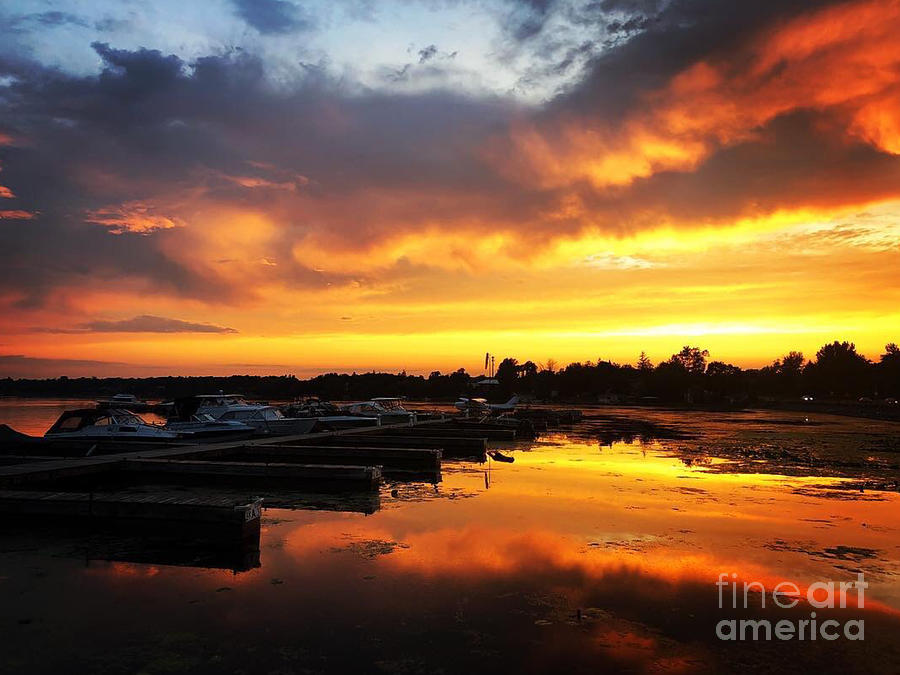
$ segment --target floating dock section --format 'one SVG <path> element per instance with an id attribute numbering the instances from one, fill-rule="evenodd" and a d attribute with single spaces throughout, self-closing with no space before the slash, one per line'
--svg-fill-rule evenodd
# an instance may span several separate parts
<path id="1" fill-rule="evenodd" d="M 295 462 L 330 465 L 334 464 L 371 465 L 381 466 L 384 476 L 406 471 L 419 472 L 439 472 L 441 468 L 442 450 L 435 448 L 416 448 L 382 447 L 375 445 L 368 445 L 368 438 L 356 441 L 367 444 L 357 446 L 301 444 L 285 444 L 244 447 L 238 449 L 234 455 L 227 456 L 229 460 L 261 462 Z"/>
<path id="2" fill-rule="evenodd" d="M 150 459 L 138 458 L 124 460 L 119 467 L 142 478 L 161 479 L 167 482 L 173 479 L 199 479 L 206 482 L 222 479 L 231 482 L 288 484 L 292 486 L 313 485 L 319 488 L 331 487 L 366 490 L 377 489 L 382 479 L 381 466 L 325 465 L 319 464 L 273 463 L 253 461 L 217 461 L 173 459 Z"/>
<path id="3" fill-rule="evenodd" d="M 327 445 L 347 447 L 358 447 L 362 445 L 369 447 L 400 449 L 404 448 L 413 449 L 440 449 L 443 458 L 463 458 L 484 461 L 487 448 L 487 439 L 483 437 L 477 437 L 473 434 L 468 436 L 444 436 L 439 430 L 435 430 L 431 435 L 409 435 L 393 430 L 389 434 L 385 433 L 367 434 L 364 439 L 355 436 L 345 435 L 336 435 L 327 439 Z"/>
<path id="4" fill-rule="evenodd" d="M 0 513 L 6 516 L 35 516 L 59 519 L 71 519 L 141 523 L 164 522 L 172 525 L 199 526 L 241 539 L 258 539 L 262 504 L 260 499 L 237 504 L 225 499 L 183 497 L 183 498 L 120 494 L 96 495 L 92 493 L 12 490 L 0 490 Z"/>
<path id="5" fill-rule="evenodd" d="M 486 462 L 489 443 L 508 443 L 533 436 L 535 429 L 577 421 L 575 412 L 531 409 L 515 418 L 478 420 L 462 418 L 427 419 L 414 424 L 400 424 L 311 434 L 205 444 L 185 444 L 172 447 L 129 447 L 129 451 L 77 457 L 51 457 L 53 445 L 11 434 L 7 452 L 17 454 L 0 455 L 0 514 L 21 518 L 29 516 L 98 522 L 155 523 L 169 529 L 189 525 L 244 540 L 256 538 L 257 547 L 263 502 L 258 498 L 221 495 L 225 485 L 250 490 L 274 489 L 271 504 L 282 506 L 278 490 L 284 487 L 292 496 L 283 503 L 303 504 L 302 494 L 309 494 L 309 508 L 338 508 L 348 493 L 361 497 L 360 506 L 349 509 L 369 513 L 380 507 L 380 485 L 387 476 L 393 481 L 415 479 L 439 481 L 443 461 L 457 459 Z M 214 492 L 204 498 L 188 492 L 148 494 L 141 490 L 129 492 L 129 486 L 168 485 L 174 484 L 205 485 L 203 492 Z M 344 496 L 331 498 L 327 493 L 336 490 Z"/>

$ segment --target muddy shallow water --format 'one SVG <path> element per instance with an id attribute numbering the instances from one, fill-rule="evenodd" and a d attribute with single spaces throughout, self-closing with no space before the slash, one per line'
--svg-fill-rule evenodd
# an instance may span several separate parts
<path id="1" fill-rule="evenodd" d="M 7 672 L 169 673 L 174 672 L 306 673 L 311 672 L 447 673 L 478 672 L 702 672 L 745 671 L 896 672 L 900 663 L 900 496 L 897 492 L 899 424 L 782 412 L 710 413 L 601 408 L 587 411 L 585 423 L 545 435 L 535 442 L 495 445 L 516 458 L 514 464 L 445 462 L 440 483 L 391 482 L 374 498 L 307 502 L 318 510 L 270 508 L 265 511 L 258 558 L 122 533 L 47 530 L 8 524 L 0 539 L 0 628 L 5 639 L 0 668 Z M 846 609 L 778 608 L 751 592 L 749 609 L 733 609 L 728 589 L 720 610 L 720 575 L 772 587 L 789 580 L 803 591 L 816 581 L 853 581 L 861 571 L 869 585 L 859 608 L 855 590 Z M 718 621 L 750 617 L 795 622 L 809 619 L 812 610 L 820 621 L 864 620 L 864 640 L 721 641 L 715 634 Z"/>

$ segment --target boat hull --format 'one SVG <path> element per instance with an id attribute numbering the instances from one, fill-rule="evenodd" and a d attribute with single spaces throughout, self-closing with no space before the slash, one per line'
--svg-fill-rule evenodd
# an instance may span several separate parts
<path id="1" fill-rule="evenodd" d="M 311 432 L 316 423 L 316 418 L 286 418 L 274 420 L 244 420 L 245 424 L 254 427 L 256 435 L 279 436 L 307 434 Z"/>
<path id="2" fill-rule="evenodd" d="M 337 416 L 321 416 L 314 418 L 317 422 L 315 429 L 320 429 L 326 431 L 334 431 L 355 428 L 362 428 L 379 426 L 379 419 L 374 417 L 361 417 L 349 415 L 339 415 Z"/>

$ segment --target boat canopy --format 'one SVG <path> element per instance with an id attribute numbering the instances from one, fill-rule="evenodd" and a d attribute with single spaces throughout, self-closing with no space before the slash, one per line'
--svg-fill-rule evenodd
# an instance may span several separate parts
<path id="1" fill-rule="evenodd" d="M 404 399 L 397 397 L 378 397 L 370 399 L 369 403 L 389 411 L 397 410 L 400 411 L 405 411 L 402 407 L 402 402 Z"/>
<path id="2" fill-rule="evenodd" d="M 99 409 L 94 408 L 73 410 L 64 412 L 49 430 L 48 434 L 78 431 L 86 427 L 91 426 L 129 425 L 139 426 L 147 424 L 140 417 L 128 411 L 119 409 Z"/>

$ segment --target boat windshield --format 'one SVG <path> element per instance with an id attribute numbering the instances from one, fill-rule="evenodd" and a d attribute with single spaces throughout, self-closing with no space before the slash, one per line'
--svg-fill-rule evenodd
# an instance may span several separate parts
<path id="1" fill-rule="evenodd" d="M 201 405 L 208 406 L 226 406 L 247 405 L 247 403 L 243 396 L 235 395 L 204 395 L 197 397 L 201 400 Z"/>
<path id="2" fill-rule="evenodd" d="M 395 398 L 376 398 L 371 400 L 374 404 L 379 405 L 384 409 L 390 411 L 399 410 L 403 410 L 401 403 L 401 399 Z"/>
<path id="3" fill-rule="evenodd" d="M 113 423 L 121 425 L 142 425 L 146 424 L 140 417 L 134 414 L 125 412 L 115 414 L 113 417 L 101 418 L 109 421 L 102 423 L 99 419 L 93 426 L 104 426 Z"/>
<path id="4" fill-rule="evenodd" d="M 58 422 L 56 426 L 56 431 L 76 431 L 82 426 L 84 417 L 76 415 L 72 415 Z"/>

